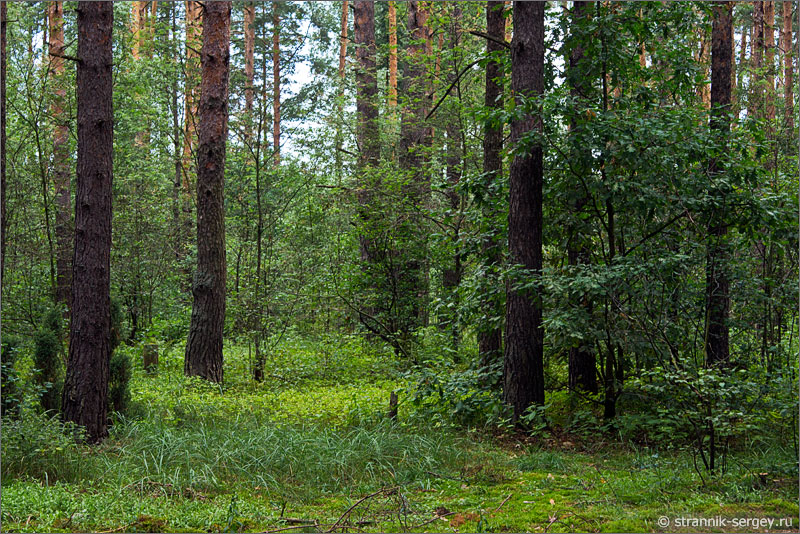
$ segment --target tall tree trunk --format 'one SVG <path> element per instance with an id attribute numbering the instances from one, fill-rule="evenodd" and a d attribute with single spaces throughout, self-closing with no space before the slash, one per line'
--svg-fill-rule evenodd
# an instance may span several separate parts
<path id="1" fill-rule="evenodd" d="M 408 31 L 410 40 L 403 78 L 404 92 L 409 102 L 403 109 L 399 147 L 399 164 L 408 176 L 402 187 L 406 207 L 399 235 L 403 257 L 398 275 L 398 297 L 402 303 L 398 308 L 402 325 L 400 329 L 403 336 L 407 336 L 417 327 L 425 323 L 427 308 L 424 302 L 428 294 L 426 269 L 427 261 L 427 240 L 420 215 L 427 207 L 430 194 L 430 177 L 427 166 L 428 158 L 426 151 L 432 140 L 432 131 L 426 120 L 431 100 L 430 84 L 427 79 L 425 65 L 430 39 L 430 31 L 428 25 L 429 7 L 427 2 L 411 0 L 407 3 L 408 11 Z"/>
<path id="2" fill-rule="evenodd" d="M 706 80 L 708 80 L 710 48 L 709 37 L 704 25 L 699 28 L 700 36 L 699 50 L 696 56 L 696 60 L 701 66 L 703 70 L 703 75 L 701 84 L 697 89 L 697 94 L 706 110 L 710 109 L 710 87 Z"/>
<path id="3" fill-rule="evenodd" d="M 132 3 L 132 31 L 133 35 L 132 54 L 133 58 L 138 60 L 143 52 L 147 53 L 149 33 L 148 12 L 150 2 L 142 0 L 134 0 Z"/>
<path id="4" fill-rule="evenodd" d="M 348 40 L 348 14 L 349 4 L 348 0 L 344 0 L 342 4 L 340 45 L 338 73 L 340 79 L 344 81 Z"/>
<path id="5" fill-rule="evenodd" d="M 69 134 L 68 117 L 65 110 L 66 100 L 66 91 L 64 75 L 64 58 L 63 3 L 58 0 L 49 4 L 49 34 L 50 75 L 53 81 L 52 99 L 50 104 L 51 114 L 55 123 L 53 145 L 53 177 L 55 193 L 56 237 L 56 301 L 69 307 L 71 279 L 71 268 L 72 242 L 69 155 Z"/>
<path id="6" fill-rule="evenodd" d="M 345 95 L 346 67 L 346 63 L 348 40 L 348 24 L 349 4 L 348 0 L 344 0 L 342 4 L 340 35 L 340 48 L 339 53 L 338 80 L 339 88 L 337 92 L 337 103 L 336 107 L 337 111 L 335 119 L 336 126 L 335 139 L 335 165 L 337 180 L 337 184 L 341 183 L 342 169 L 342 146 L 343 142 L 342 129 L 344 119 L 343 114 Z"/>
<path id="7" fill-rule="evenodd" d="M 780 39 L 784 62 L 784 113 L 786 129 L 790 132 L 794 129 L 794 109 L 793 86 L 793 62 L 794 50 L 792 38 L 792 1 L 781 1 L 782 9 L 782 29 Z"/>
<path id="8" fill-rule="evenodd" d="M 248 116 L 248 125 L 250 120 L 250 115 L 252 111 L 254 96 L 254 55 L 255 33 L 254 23 L 255 19 L 255 3 L 251 1 L 245 4 L 244 9 L 244 44 L 246 85 L 245 90 L 245 112 Z M 249 136 L 250 127 L 248 126 L 248 138 Z"/>
<path id="9" fill-rule="evenodd" d="M 766 72 L 765 117 L 769 121 L 768 132 L 774 134 L 774 127 L 773 122 L 775 118 L 775 14 L 775 8 L 773 0 L 764 1 L 764 25 L 765 39 L 764 37 Z"/>
<path id="10" fill-rule="evenodd" d="M 579 37 L 579 28 L 591 15 L 591 2 L 575 1 L 573 6 L 571 23 L 573 27 L 571 39 L 574 41 L 571 47 L 567 80 L 570 86 L 570 95 L 577 106 L 571 117 L 570 124 L 570 132 L 575 135 L 580 127 L 577 109 L 583 109 L 590 95 L 591 85 L 585 64 L 585 38 Z M 581 389 L 593 393 L 598 391 L 596 376 L 596 357 L 590 346 L 581 345 L 570 347 L 568 361 L 568 383 L 571 390 Z M 567 246 L 568 264 L 573 268 L 588 263 L 590 255 L 590 240 L 585 234 L 585 229 L 580 227 L 581 213 L 592 200 L 582 191 L 574 201 L 573 208 L 575 221 L 570 225 Z M 592 156 L 579 152 L 574 155 L 575 162 L 570 166 L 581 173 L 591 174 L 592 170 L 583 163 L 590 160 Z M 591 314 L 592 305 L 587 296 L 583 295 L 570 305 L 584 308 L 587 313 Z M 579 186 L 575 191 L 581 191 Z"/>
<path id="11" fill-rule="evenodd" d="M 360 179 L 358 199 L 359 203 L 359 211 L 365 231 L 359 236 L 361 260 L 367 264 L 376 261 L 373 238 L 371 203 L 376 185 L 371 182 L 369 169 L 377 166 L 380 154 L 378 112 L 376 101 L 378 90 L 376 71 L 376 56 L 374 3 L 370 0 L 354 0 L 354 41 L 358 66 L 356 81 L 357 140 L 359 149 L 358 163 Z"/>
<path id="12" fill-rule="evenodd" d="M 753 33 L 751 40 L 751 70 L 749 87 L 748 112 L 748 117 L 753 118 L 761 116 L 760 107 L 763 101 L 762 97 L 763 89 L 761 80 L 762 72 L 765 41 L 764 28 L 764 0 L 755 0 L 754 3 L 752 27 Z"/>
<path id="13" fill-rule="evenodd" d="M 723 208 L 718 212 L 712 214 L 712 221 L 709 226 L 709 241 L 707 249 L 706 284 L 706 324 L 705 343 L 706 361 L 708 365 L 726 364 L 729 360 L 729 343 L 728 320 L 730 303 L 727 270 L 728 253 L 725 242 L 727 231 L 726 215 L 724 205 L 724 198 L 727 193 L 726 188 L 715 183 L 722 171 L 716 158 L 711 160 L 709 167 L 709 176 L 712 181 L 711 189 L 715 195 L 722 197 Z M 730 129 L 729 109 L 731 101 L 731 77 L 732 4 L 724 1 L 714 2 L 714 13 L 712 33 L 712 72 L 711 95 L 712 105 L 710 127 L 725 142 Z"/>
<path id="14" fill-rule="evenodd" d="M 452 59 L 449 65 L 444 66 L 448 71 L 446 78 L 448 86 L 454 86 L 450 99 L 456 98 L 452 116 L 448 117 L 445 127 L 447 139 L 445 160 L 447 185 L 445 192 L 453 223 L 450 239 L 455 249 L 451 264 L 443 269 L 442 278 L 443 288 L 452 302 L 458 304 L 458 289 L 461 284 L 462 274 L 462 253 L 459 249 L 459 235 L 463 217 L 461 211 L 461 197 L 457 189 L 463 173 L 464 153 L 461 111 L 461 85 L 458 76 L 461 67 L 460 54 L 463 12 L 459 3 L 454 1 L 452 8 L 448 45 Z M 457 349 L 459 344 L 459 335 L 456 310 L 456 306 L 448 308 L 442 325 L 450 328 L 453 349 Z M 443 43 L 439 44 L 441 57 Z M 440 33 L 440 39 L 445 34 Z"/>
<path id="15" fill-rule="evenodd" d="M 181 215 L 181 195 L 182 177 L 180 128 L 179 115 L 179 90 L 178 77 L 174 76 L 172 82 L 171 93 L 171 107 L 174 175 L 172 192 L 173 210 L 173 217 L 174 249 L 176 260 L 180 266 L 183 262 L 186 252 L 186 242 L 184 228 Z M 173 46 L 178 42 L 177 11 L 177 3 L 171 1 L 170 5 L 171 11 L 171 37 Z M 186 286 L 182 284 L 182 290 L 186 290 Z"/>
<path id="16" fill-rule="evenodd" d="M 398 65 L 397 32 L 396 2 L 391 0 L 388 3 L 388 37 L 389 49 L 388 53 L 389 77 L 388 100 L 389 107 L 393 109 L 397 106 L 397 95 L 398 83 L 397 79 Z"/>
<path id="17" fill-rule="evenodd" d="M 198 263 L 193 284 L 193 303 L 190 332 L 186 349 L 184 371 L 187 376 L 199 376 L 214 382 L 223 382 L 223 332 L 226 300 L 226 260 L 224 214 L 224 177 L 226 140 L 228 132 L 228 95 L 231 1 L 206 2 L 203 12 L 203 43 L 201 55 L 201 83 L 198 124 L 198 169 L 197 192 L 198 205 L 197 232 Z"/>
<path id="18" fill-rule="evenodd" d="M 195 145 L 197 106 L 199 93 L 200 51 L 201 46 L 200 35 L 202 24 L 202 8 L 199 2 L 192 0 L 187 0 L 185 4 L 186 52 L 184 101 L 184 129 L 182 158 L 181 162 L 183 175 L 182 185 L 183 193 L 184 231 L 187 241 L 191 239 L 193 216 L 194 192 L 192 176 L 195 165 Z"/>
<path id="19" fill-rule="evenodd" d="M 63 418 L 86 428 L 88 439 L 93 442 L 101 441 L 107 434 L 107 402 L 110 350 L 110 252 L 111 244 L 113 155 L 112 48 L 113 6 L 111 2 L 80 1 L 77 8 L 78 43 L 77 84 L 77 176 L 74 267 L 73 277 L 69 354 L 62 400 Z"/>
<path id="20" fill-rule="evenodd" d="M 513 407 L 513 420 L 517 423 L 530 405 L 544 405 L 543 349 L 543 331 L 541 297 L 538 290 L 532 293 L 518 289 L 509 284 L 507 292 L 505 357 L 504 362 L 504 401 Z M 508 231 L 510 262 L 521 267 L 526 275 L 539 282 L 542 266 L 542 214 L 543 150 L 541 144 L 534 142 L 525 152 L 516 154 L 511 165 Z M 523 103 L 522 96 L 535 99 L 544 92 L 544 2 L 515 1 L 513 5 L 512 76 L 512 91 L 519 105 Z M 511 144 L 517 144 L 533 130 L 542 131 L 542 112 L 538 111 L 511 121 Z"/>
<path id="21" fill-rule="evenodd" d="M 503 66 L 498 55 L 504 53 L 505 48 L 501 43 L 505 37 L 505 5 L 503 1 L 486 1 L 486 32 L 490 38 L 486 40 L 486 52 L 490 59 L 486 66 L 484 106 L 495 113 L 503 107 Z M 495 233 L 495 225 L 490 223 L 485 230 L 487 234 L 482 245 L 486 266 L 486 272 L 490 281 L 487 292 L 481 297 L 481 308 L 487 317 L 501 316 L 502 311 L 497 301 L 496 293 L 500 288 L 499 270 L 502 262 L 501 245 Z M 501 178 L 502 170 L 503 130 L 501 121 L 489 120 L 484 124 L 483 157 L 483 171 L 487 178 L 487 197 Z M 478 348 L 481 362 L 484 367 L 502 359 L 502 330 L 501 326 L 490 323 L 479 326 L 478 335 Z M 487 198 L 487 206 L 484 210 L 483 216 L 491 221 L 496 217 L 496 212 L 491 206 L 492 200 Z"/>
<path id="22" fill-rule="evenodd" d="M 280 17 L 278 9 L 280 2 L 273 2 L 272 15 L 273 28 L 272 43 L 273 77 L 273 163 L 276 168 L 280 165 L 280 93 L 281 89 L 280 78 Z"/>
<path id="23" fill-rule="evenodd" d="M 7 221 L 6 200 L 6 113 L 6 87 L 7 65 L 6 37 L 7 25 L 7 2 L 0 2 L 0 304 L 2 300 L 2 290 L 6 260 Z"/>

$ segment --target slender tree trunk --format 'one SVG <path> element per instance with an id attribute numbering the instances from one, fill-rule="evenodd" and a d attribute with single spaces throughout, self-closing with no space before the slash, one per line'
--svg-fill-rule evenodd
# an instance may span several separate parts
<path id="1" fill-rule="evenodd" d="M 193 284 L 193 304 L 189 336 L 186 349 L 184 371 L 187 376 L 199 376 L 214 382 L 223 382 L 223 333 L 226 299 L 226 260 L 224 214 L 224 177 L 226 140 L 228 132 L 228 95 L 231 1 L 206 2 L 203 12 L 203 45 L 201 55 L 201 83 L 198 128 L 198 172 L 197 189 L 198 209 L 197 234 L 198 262 Z"/>
<path id="2" fill-rule="evenodd" d="M 80 1 L 77 8 L 78 44 L 77 83 L 77 175 L 75 243 L 69 354 L 62 400 L 63 419 L 85 427 L 89 441 L 100 442 L 107 434 L 107 402 L 110 349 L 110 252 L 111 245 L 113 153 L 112 52 L 113 5 L 109 2 Z"/>
<path id="3" fill-rule="evenodd" d="M 251 1 L 246 3 L 244 10 L 244 37 L 245 71 L 246 82 L 245 93 L 245 112 L 248 116 L 248 123 L 252 111 L 254 96 L 254 56 L 255 34 L 254 22 L 255 20 L 255 3 Z"/>
<path id="4" fill-rule="evenodd" d="M 50 75 L 53 81 L 52 99 L 50 104 L 51 114 L 55 123 L 53 146 L 53 177 L 55 193 L 56 237 L 56 301 L 69 307 L 71 279 L 71 268 L 72 242 L 69 155 L 69 133 L 68 118 L 65 110 L 66 100 L 66 92 L 64 74 L 64 59 L 63 2 L 55 1 L 49 4 L 49 19 L 50 39 L 49 43 L 50 65 Z"/>
<path id="5" fill-rule="evenodd" d="M 348 0 L 344 0 L 342 4 L 341 25 L 340 45 L 339 56 L 339 63 L 338 72 L 340 80 L 344 81 L 348 41 L 348 24 L 349 4 Z"/>
<path id="6" fill-rule="evenodd" d="M 176 259 L 179 265 L 183 263 L 186 251 L 186 243 L 181 214 L 181 195 L 182 177 L 180 128 L 179 115 L 179 90 L 178 77 L 176 76 L 172 79 L 171 96 L 171 104 L 174 170 L 173 186 L 172 190 L 173 216 L 174 250 Z M 176 12 L 178 3 L 172 2 L 170 6 L 171 10 L 171 37 L 173 46 L 179 41 Z M 186 287 L 182 285 L 182 290 L 186 291 Z"/>
<path id="7" fill-rule="evenodd" d="M 513 418 L 516 423 L 530 405 L 544 405 L 543 349 L 543 333 L 541 297 L 537 290 L 533 292 L 518 290 L 511 284 L 507 288 L 506 337 L 504 368 L 504 401 L 513 407 Z M 542 229 L 543 148 L 537 141 L 515 156 L 511 165 L 508 231 L 510 261 L 524 270 L 525 276 L 539 282 L 542 266 Z M 520 105 L 522 94 L 532 99 L 540 96 L 544 89 L 544 2 L 515 1 L 513 5 L 514 34 L 511 47 L 512 57 L 512 91 Z M 516 119 L 511 122 L 511 144 L 518 144 L 531 130 L 541 131 L 543 126 L 540 110 Z"/>
<path id="8" fill-rule="evenodd" d="M 790 132 L 794 129 L 794 108 L 793 85 L 793 64 L 794 50 L 792 38 L 792 1 L 781 1 L 782 9 L 782 14 L 781 49 L 783 54 L 784 64 L 784 113 L 786 129 Z"/>
<path id="9" fill-rule="evenodd" d="M 182 185 L 183 193 L 184 233 L 188 242 L 191 238 L 192 232 L 194 193 L 192 176 L 195 166 L 195 137 L 197 130 L 195 121 L 197 114 L 197 102 L 199 94 L 200 51 L 201 45 L 200 35 L 202 24 L 201 16 L 202 8 L 199 2 L 192 0 L 187 0 L 185 4 L 186 53 L 184 101 L 184 130 L 182 159 L 181 163 L 183 175 Z"/>
<path id="10" fill-rule="evenodd" d="M 151 2 L 135 0 L 132 3 L 132 26 L 133 37 L 132 52 L 133 58 L 138 60 L 143 52 L 147 55 L 152 55 L 149 51 L 150 31 L 151 21 L 150 23 L 148 13 Z"/>
<path id="11" fill-rule="evenodd" d="M 342 8 L 340 34 L 340 46 L 339 55 L 338 78 L 339 88 L 337 94 L 337 111 L 335 119 L 336 126 L 335 139 L 335 164 L 337 180 L 337 184 L 341 183 L 342 169 L 342 146 L 343 142 L 342 129 L 344 119 L 343 114 L 345 95 L 346 67 L 346 63 L 348 40 L 348 24 L 349 4 L 348 0 L 344 0 L 342 4 Z"/>
<path id="12" fill-rule="evenodd" d="M 484 105 L 489 110 L 496 112 L 503 108 L 503 66 L 498 55 L 504 53 L 505 47 L 500 43 L 505 37 L 505 5 L 503 1 L 486 1 L 486 30 L 489 37 L 486 41 L 486 51 L 490 59 L 486 65 Z M 500 283 L 499 270 L 502 263 L 501 245 L 495 231 L 495 225 L 490 223 L 485 230 L 487 234 L 482 245 L 487 276 L 491 282 L 487 284 L 488 289 L 481 299 L 481 308 L 487 317 L 498 317 L 502 312 L 496 296 Z M 503 129 L 501 121 L 490 120 L 485 123 L 483 146 L 483 171 L 487 178 L 487 191 L 492 191 L 501 178 L 502 167 Z M 478 349 L 482 365 L 487 366 L 502 359 L 502 326 L 490 323 L 479 326 L 478 335 Z M 497 215 L 488 198 L 487 206 L 484 210 L 483 216 L 492 222 Z"/>
<path id="13" fill-rule="evenodd" d="M 709 241 L 707 250 L 706 285 L 706 324 L 705 343 L 706 361 L 708 365 L 726 364 L 729 360 L 729 345 L 728 320 L 730 303 L 727 270 L 728 253 L 725 243 L 727 231 L 725 207 L 712 215 L 712 221 L 709 226 Z M 731 41 L 733 37 L 732 26 L 732 4 L 724 1 L 714 2 L 714 13 L 712 33 L 712 73 L 711 96 L 712 106 L 710 128 L 724 140 L 728 135 L 730 128 L 729 109 L 731 101 Z M 712 181 L 711 188 L 715 194 L 724 197 L 728 191 L 714 183 L 722 171 L 716 158 L 710 162 L 709 175 Z"/>
<path id="14" fill-rule="evenodd" d="M 2 290 L 6 260 L 7 221 L 6 200 L 6 120 L 6 87 L 7 65 L 6 37 L 7 27 L 7 2 L 0 2 L 0 304 L 2 300 Z"/>
<path id="15" fill-rule="evenodd" d="M 710 45 L 708 33 L 703 25 L 700 30 L 700 47 L 696 57 L 697 62 L 701 65 L 704 73 L 701 85 L 697 88 L 697 92 L 705 110 L 710 109 L 710 87 L 706 80 L 708 79 L 709 67 Z"/>
<path id="16" fill-rule="evenodd" d="M 427 168 L 428 158 L 425 152 L 432 142 L 432 131 L 426 120 L 431 100 L 430 84 L 427 79 L 425 65 L 430 38 L 428 25 L 429 7 L 427 2 L 411 0 L 407 3 L 408 11 L 408 31 L 410 40 L 404 74 L 404 92 L 409 102 L 403 109 L 399 147 L 399 166 L 409 175 L 402 187 L 406 207 L 399 233 L 400 242 L 403 258 L 397 276 L 398 281 L 399 319 L 402 324 L 400 330 L 403 336 L 407 336 L 425 322 L 427 309 L 424 302 L 428 294 L 426 270 L 427 260 L 427 239 L 420 215 L 427 207 L 430 194 L 430 176 Z"/>
<path id="17" fill-rule="evenodd" d="M 749 88 L 748 115 L 751 119 L 762 115 L 760 108 L 762 101 L 763 87 L 761 82 L 765 41 L 764 30 L 764 0 L 757 0 L 753 2 L 754 6 L 753 13 L 753 34 L 751 38 L 751 68 Z"/>
<path id="18" fill-rule="evenodd" d="M 398 65 L 397 32 L 396 2 L 391 0 L 388 3 L 388 35 L 389 49 L 388 53 L 389 75 L 388 103 L 390 108 L 394 109 L 397 105 L 397 95 L 398 83 L 397 79 Z"/>
<path id="19" fill-rule="evenodd" d="M 764 44 L 765 48 L 766 78 L 765 111 L 765 117 L 769 121 L 768 132 L 774 135 L 774 127 L 773 123 L 776 115 L 775 104 L 775 8 L 773 0 L 764 1 L 764 29 L 765 35 Z"/>
<path id="20" fill-rule="evenodd" d="M 276 168 L 280 165 L 280 93 L 281 89 L 280 78 L 280 17 L 278 9 L 279 2 L 273 2 L 272 16 L 273 28 L 272 42 L 273 78 L 273 163 Z"/>
<path id="21" fill-rule="evenodd" d="M 462 167 L 464 163 L 464 153 L 461 111 L 461 85 L 458 76 L 461 66 L 459 58 L 461 42 L 462 9 L 459 3 L 452 3 L 451 23 L 448 47 L 452 58 L 451 64 L 444 66 L 448 71 L 446 78 L 448 85 L 455 84 L 450 97 L 455 103 L 452 116 L 448 118 L 445 127 L 447 139 L 445 160 L 446 168 L 447 187 L 445 191 L 453 221 L 453 228 L 450 239 L 455 249 L 451 264 L 443 269 L 442 278 L 443 288 L 456 305 L 459 299 L 458 291 L 462 277 L 462 253 L 459 249 L 460 228 L 462 223 L 461 204 L 461 196 L 458 192 L 457 188 L 462 176 Z M 453 349 L 457 349 L 459 344 L 459 333 L 455 308 L 448 309 L 443 325 L 450 328 Z M 439 43 L 441 51 L 443 43 Z M 440 33 L 440 39 L 445 34 Z"/>
<path id="22" fill-rule="evenodd" d="M 591 2 L 577 1 L 573 3 L 572 20 L 573 30 L 571 39 L 574 41 L 571 47 L 567 80 L 570 86 L 570 95 L 576 103 L 577 109 L 583 109 L 589 97 L 591 85 L 585 64 L 585 39 L 578 35 L 579 28 L 591 14 Z M 593 393 L 598 391 L 596 376 L 596 356 L 589 346 L 574 346 L 570 348 L 568 360 L 568 383 L 571 390 L 581 389 Z M 573 268 L 589 262 L 590 252 L 590 239 L 584 235 L 585 229 L 580 227 L 581 213 L 592 200 L 585 194 L 581 192 L 579 197 L 575 199 L 573 206 L 575 222 L 570 225 L 567 246 L 568 264 Z M 582 163 L 591 159 L 590 155 L 579 153 L 575 154 L 573 167 L 582 173 L 589 174 L 593 171 Z M 587 296 L 583 295 L 570 305 L 584 308 L 587 313 L 591 314 L 592 305 Z M 570 130 L 573 135 L 581 128 L 577 110 L 572 113 L 570 124 Z M 579 186 L 575 191 L 581 191 Z"/>

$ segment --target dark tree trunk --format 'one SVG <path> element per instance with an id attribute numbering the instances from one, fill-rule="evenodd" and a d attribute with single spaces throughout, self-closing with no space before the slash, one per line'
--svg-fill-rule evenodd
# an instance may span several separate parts
<path id="1" fill-rule="evenodd" d="M 504 13 L 505 3 L 501 1 L 487 1 L 486 10 L 487 35 L 492 38 L 486 40 L 487 54 L 491 57 L 486 67 L 485 88 L 485 107 L 493 112 L 503 107 L 503 79 L 502 62 L 496 56 L 504 52 L 505 47 L 499 42 L 505 40 L 505 18 Z M 502 172 L 503 124 L 496 121 L 489 121 L 485 124 L 483 147 L 483 171 L 487 177 L 487 197 L 491 195 Z M 489 318 L 502 314 L 495 294 L 499 289 L 499 269 L 502 262 L 501 245 L 494 233 L 489 233 L 482 246 L 485 258 L 487 275 L 490 281 L 487 292 L 482 298 L 481 307 Z M 483 365 L 488 365 L 502 358 L 502 330 L 500 326 L 488 325 L 481 325 L 478 332 L 478 350 Z M 495 210 L 490 207 L 484 210 L 484 217 L 492 220 L 496 215 Z M 494 232 L 494 224 L 489 224 L 485 232 Z M 491 198 L 486 198 L 486 204 L 491 207 Z"/>
<path id="2" fill-rule="evenodd" d="M 728 320 L 730 303 L 729 298 L 729 284 L 727 273 L 728 254 L 726 244 L 727 224 L 725 220 L 724 198 L 727 192 L 725 186 L 714 183 L 722 170 L 717 159 L 713 159 L 709 166 L 712 194 L 722 198 L 720 211 L 712 213 L 707 251 L 706 280 L 706 326 L 705 343 L 706 361 L 708 365 L 725 364 L 729 361 L 729 339 Z M 731 42 L 733 37 L 732 28 L 732 4 L 725 2 L 715 2 L 713 12 L 712 41 L 711 108 L 710 129 L 724 141 L 730 131 L 731 78 L 731 65 L 732 59 Z"/>
<path id="3" fill-rule="evenodd" d="M 544 405 L 543 350 L 543 333 L 541 300 L 538 290 L 533 294 L 515 289 L 512 282 L 507 291 L 506 320 L 506 339 L 504 369 L 504 401 L 513 407 L 513 417 L 516 422 L 532 404 Z M 508 231 L 510 261 L 524 270 L 525 276 L 540 280 L 542 265 L 542 211 L 543 151 L 540 144 L 535 143 L 524 152 L 516 155 L 511 165 Z M 544 92 L 544 2 L 515 1 L 513 9 L 514 31 L 512 45 L 512 91 L 520 106 L 524 101 L 522 95 L 533 100 Z M 541 113 L 537 111 L 532 114 L 513 120 L 511 124 L 511 143 L 515 144 L 532 130 L 542 131 Z"/>
<path id="4" fill-rule="evenodd" d="M 359 237 L 361 261 L 365 263 L 364 268 L 369 268 L 368 264 L 377 260 L 374 240 L 371 207 L 374 190 L 377 186 L 370 178 L 372 175 L 368 169 L 378 164 L 380 152 L 378 129 L 378 110 L 376 104 L 378 90 L 376 74 L 376 57 L 374 3 L 369 0 L 357 0 L 353 2 L 354 18 L 354 41 L 358 66 L 356 77 L 357 140 L 359 151 L 358 163 L 360 179 L 358 198 L 361 221 L 363 228 L 362 233 Z"/>
<path id="5" fill-rule="evenodd" d="M 69 154 L 68 139 L 69 135 L 68 118 L 65 111 L 66 93 L 64 75 L 64 58 L 63 2 L 55 1 L 49 5 L 49 35 L 50 75 L 53 81 L 53 89 L 51 105 L 51 113 L 55 122 L 53 146 L 53 177 L 55 193 L 55 206 L 56 224 L 55 228 L 56 242 L 56 301 L 65 305 L 69 304 L 71 277 L 71 265 L 72 243 Z"/>
<path id="6" fill-rule="evenodd" d="M 193 282 L 193 303 L 190 332 L 186 349 L 184 371 L 187 376 L 199 376 L 214 382 L 223 382 L 223 332 L 226 300 L 226 263 L 224 213 L 224 176 L 226 140 L 228 132 L 228 91 L 231 1 L 207 2 L 203 11 L 203 45 L 201 53 L 201 83 L 198 124 L 198 169 L 197 198 L 198 206 L 197 235 L 198 263 Z"/>
<path id="7" fill-rule="evenodd" d="M 571 37 L 573 41 L 569 62 L 569 71 L 566 79 L 570 86 L 570 94 L 578 109 L 584 109 L 580 102 L 585 102 L 591 89 L 590 78 L 584 60 L 584 38 L 580 34 L 580 26 L 591 13 L 591 2 L 577 1 L 573 2 L 572 21 L 573 29 Z M 592 393 L 599 391 L 596 376 L 596 358 L 594 352 L 588 346 L 575 346 L 570 348 L 568 363 L 568 382 L 570 390 L 582 389 Z M 570 226 L 567 247 L 568 265 L 573 267 L 589 262 L 589 238 L 584 234 L 585 230 L 580 225 L 580 214 L 590 200 L 585 192 L 579 187 L 575 189 L 580 192 L 572 206 L 573 222 Z M 573 163 L 571 167 L 581 173 L 590 174 L 592 169 L 586 164 L 592 157 L 576 147 L 573 151 Z M 573 299 L 572 306 L 584 308 L 587 313 L 591 313 L 592 304 L 586 295 Z M 570 131 L 574 134 L 581 127 L 578 112 L 573 111 L 570 122 Z"/>
<path id="8" fill-rule="evenodd" d="M 89 441 L 98 442 L 107 435 L 107 403 L 110 350 L 110 261 L 112 205 L 113 135 L 112 79 L 112 46 L 113 4 L 109 2 L 80 1 L 77 9 L 78 43 L 77 86 L 77 181 L 75 227 L 75 249 L 73 259 L 72 307 L 69 353 L 62 403 L 63 419 L 85 427 Z"/>
<path id="9" fill-rule="evenodd" d="M 375 217 L 375 204 L 376 192 L 380 185 L 377 174 L 370 171 L 379 164 L 380 146 L 377 100 L 378 89 L 376 73 L 376 56 L 374 2 L 367 0 L 355 0 L 353 4 L 353 22 L 354 30 L 353 39 L 356 49 L 357 66 L 356 75 L 356 100 L 357 122 L 356 137 L 359 150 L 358 163 L 359 184 L 358 191 L 358 210 L 360 221 L 359 238 L 360 256 L 365 283 L 373 287 L 381 287 L 377 293 L 378 301 L 390 298 L 384 294 L 381 267 L 380 263 L 382 258 L 379 237 L 381 221 Z M 369 328 L 370 317 L 376 316 L 379 310 L 384 311 L 377 301 L 364 304 L 360 320 Z"/>
<path id="10" fill-rule="evenodd" d="M 407 3 L 409 42 L 403 82 L 407 103 L 403 108 L 399 146 L 399 162 L 407 177 L 402 187 L 405 205 L 402 213 L 398 233 L 398 241 L 402 251 L 397 274 L 397 297 L 399 302 L 398 311 L 401 334 L 407 337 L 416 327 L 426 324 L 426 309 L 425 301 L 428 293 L 427 282 L 427 238 L 420 215 L 427 207 L 430 194 L 430 178 L 427 167 L 427 151 L 432 141 L 432 130 L 426 120 L 432 96 L 426 74 L 425 61 L 430 40 L 430 32 L 427 24 L 429 15 L 427 2 L 411 0 Z"/>

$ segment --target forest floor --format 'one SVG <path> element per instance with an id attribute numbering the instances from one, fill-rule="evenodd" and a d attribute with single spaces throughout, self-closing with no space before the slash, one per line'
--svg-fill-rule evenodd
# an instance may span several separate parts
<path id="1" fill-rule="evenodd" d="M 765 469 L 768 459 L 733 453 L 726 475 L 700 479 L 689 453 L 622 445 L 606 438 L 590 440 L 564 434 L 535 440 L 499 433 L 462 430 L 414 416 L 412 407 L 401 403 L 398 423 L 384 419 L 390 391 L 405 387 L 407 378 L 387 354 L 368 350 L 354 340 L 314 342 L 284 341 L 268 358 L 266 382 L 257 385 L 247 378 L 249 351 L 238 346 L 226 352 L 226 386 L 219 387 L 183 378 L 181 347 L 163 348 L 158 374 L 143 373 L 140 347 L 125 347 L 134 359 L 131 415 L 115 423 L 109 438 L 101 446 L 89 447 L 56 437 L 53 421 L 31 415 L 3 433 L 2 528 L 5 532 L 323 532 L 327 531 L 388 532 L 798 532 L 797 478 Z"/>

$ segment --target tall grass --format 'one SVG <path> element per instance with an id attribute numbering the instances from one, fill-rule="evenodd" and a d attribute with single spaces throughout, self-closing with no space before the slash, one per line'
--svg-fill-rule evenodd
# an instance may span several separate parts
<path id="1" fill-rule="evenodd" d="M 259 488 L 263 492 L 291 499 L 307 500 L 325 493 L 344 492 L 362 493 L 387 485 L 425 484 L 440 472 L 457 473 L 465 464 L 492 461 L 487 451 L 452 433 L 410 431 L 388 422 L 338 429 L 328 427 L 261 423 L 250 417 L 227 420 L 220 418 L 199 417 L 188 419 L 176 427 L 153 420 L 122 421 L 114 427 L 112 435 L 102 447 L 93 449 L 75 444 L 72 440 L 62 440 L 58 454 L 43 455 L 41 448 L 20 448 L 12 436 L 13 443 L 3 442 L 4 475 L 11 477 L 29 476 L 42 480 L 73 482 L 92 480 L 112 486 L 171 493 L 190 491 L 223 491 L 233 486 Z M 38 420 L 36 424 L 52 437 L 58 432 L 57 421 Z"/>

